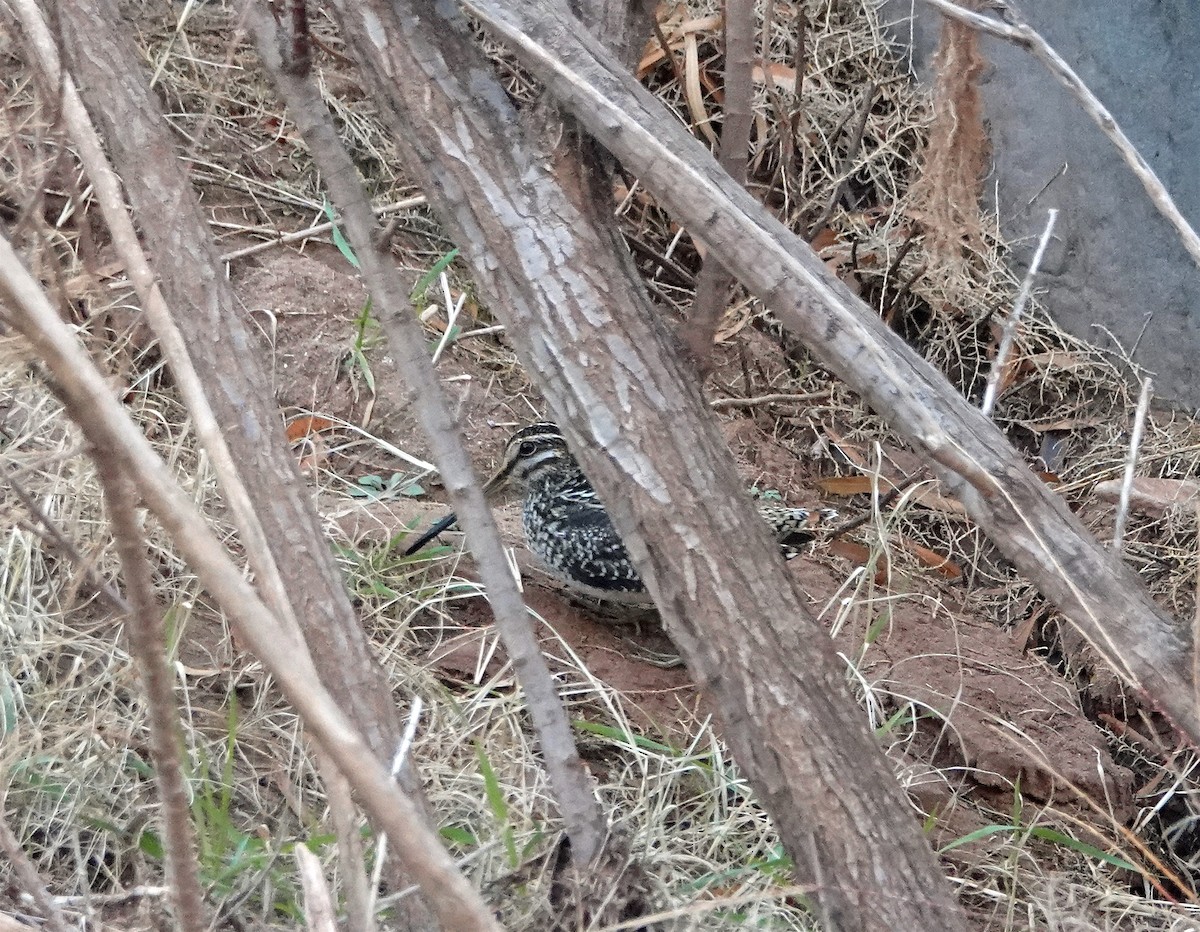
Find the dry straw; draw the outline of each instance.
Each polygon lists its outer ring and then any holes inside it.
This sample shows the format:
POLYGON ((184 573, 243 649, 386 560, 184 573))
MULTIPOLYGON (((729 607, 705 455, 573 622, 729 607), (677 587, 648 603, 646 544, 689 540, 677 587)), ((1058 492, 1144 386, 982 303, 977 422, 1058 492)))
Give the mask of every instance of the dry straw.
MULTIPOLYGON (((9 521, 0 580, 0 705, 5 818, 68 918, 104 919, 108 895, 138 895, 151 916, 164 892, 130 884, 130 877, 158 875, 149 828, 157 803, 139 753, 149 726, 132 665, 86 575, 116 570, 98 485, 80 441, 22 350, 8 337, 0 385, 5 402, 3 462, 79 552, 75 557, 33 532, 39 522, 7 485, 0 492, 9 521)), ((992 218, 983 222, 982 248, 957 266, 930 263, 909 213, 908 190, 917 172, 930 109, 870 5, 806 2, 802 70, 796 73, 800 5, 774 3, 765 73, 780 79, 757 82, 750 186, 795 228, 803 230, 833 202, 821 253, 967 394, 982 395, 995 342, 990 322, 1011 307, 1017 290, 992 218), (878 88, 857 143, 852 132, 868 84, 878 88), (790 96, 802 74, 802 100, 790 96)), ((492 642, 482 643, 478 676, 449 678, 414 661, 434 643, 473 633, 460 619, 479 594, 448 559, 413 569, 389 563, 385 550, 342 539, 346 570, 381 658, 400 694, 420 696, 427 711, 411 745, 444 830, 459 841, 459 862, 514 929, 547 928, 553 879, 543 856, 558 829, 510 669, 486 665, 492 642), (507 806, 503 822, 487 802, 476 748, 482 746, 507 806)), ((151 525, 148 543, 168 617, 191 781, 208 840, 244 846, 243 860, 204 862, 211 905, 244 923, 279 923, 277 909, 300 903, 299 880, 283 848, 326 831, 324 790, 298 723, 259 665, 246 657, 181 561, 151 525), (214 828, 221 814, 230 817, 228 836, 214 828)), ((587 723, 585 745, 605 799, 646 871, 649 901, 679 927, 809 928, 782 867, 776 838, 707 720, 683 722, 687 741, 637 739, 637 708, 585 669, 569 644, 558 639, 547 651, 575 719, 587 723)), ((220 209, 214 230, 261 237, 260 261, 293 231, 322 236, 322 195, 248 49, 230 42, 229 15, 215 4, 190 6, 186 23, 165 19, 163 4, 131 5, 196 178, 220 209)), ((1010 378, 994 386, 995 418, 1033 458, 1059 437, 1066 452, 1055 471, 1064 494, 1097 531, 1113 519, 1088 496, 1094 482, 1121 476, 1129 449, 1127 363, 1060 332, 1034 300, 1013 327, 1010 378)), ((1158 929, 1184 921, 1176 909, 1088 859, 1010 832, 975 860, 961 862, 957 883, 991 928, 1158 929)), ((89 261, 90 198, 67 169, 59 226, 30 218, 28 261, 91 303, 87 334, 121 382, 124 400, 223 536, 230 533, 180 406, 121 340, 102 341, 100 321, 120 321, 130 293, 119 278, 100 281, 89 261)), ((748 412, 782 443, 804 452, 835 434, 848 450, 877 440, 885 456, 903 447, 883 423, 790 345, 791 366, 719 404, 748 412)), ((1037 597, 956 515, 909 501, 872 524, 956 557, 974 583, 965 609, 1005 624, 1036 612, 1037 597)), ((686 123, 718 118, 720 109, 706 81, 720 75, 719 29, 688 25, 717 16, 718 4, 693 4, 662 28, 681 69, 662 59, 645 81, 686 123), (676 75, 701 87, 699 104, 676 75)), ((1123 548, 1157 596, 1180 618, 1196 610, 1196 530, 1193 516, 1147 517, 1124 511, 1123 548)), ((0 127, 5 201, 31 204, 65 152, 29 82, 7 80, 0 127)), ((689 241, 631 179, 619 212, 666 310, 687 307, 690 275, 697 258, 689 241)), ((323 69, 327 97, 382 203, 416 205, 386 136, 332 55, 323 69)), ((1149 412, 1138 448, 1142 474, 1178 478, 1200 473, 1200 437, 1190 419, 1149 412)), ((1194 759, 1122 740, 1150 793, 1141 805, 1185 814, 1194 759)), ((423 269, 448 248, 426 214, 404 213, 401 262, 423 269)), ((831 612, 879 614, 890 604, 868 574, 831 559, 828 566, 850 577, 831 612)), ((506 392, 526 387, 503 345, 475 340, 446 349, 485 357, 506 392)), ((721 331, 775 333, 769 311, 743 301, 721 331)), ((855 674, 878 725, 906 701, 855 674)), ((913 732, 895 736, 898 767, 911 769, 913 732)), ((1136 825, 1147 844, 1159 845, 1161 829, 1149 814, 1136 825)), ((959 786, 958 776, 928 762, 929 778, 959 786)), ((905 554, 877 552, 878 565, 905 566, 905 554)), ((1012 816, 960 799, 996 823, 1012 816)), ((319 21, 317 36, 336 52, 338 39, 319 21)), ((824 468, 855 471, 846 459, 829 458, 824 468)), ((529 82, 504 61, 514 88, 529 82)), ((1113 850, 1128 849, 1114 829, 1113 850)))

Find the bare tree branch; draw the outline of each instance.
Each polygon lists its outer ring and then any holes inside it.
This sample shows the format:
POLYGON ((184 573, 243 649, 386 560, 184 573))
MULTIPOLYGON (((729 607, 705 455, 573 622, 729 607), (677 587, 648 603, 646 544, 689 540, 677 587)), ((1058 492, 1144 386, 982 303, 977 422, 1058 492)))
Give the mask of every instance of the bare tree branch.
POLYGON ((361 803, 380 828, 388 833, 404 869, 419 883, 435 914, 445 928, 494 932, 500 928, 475 889, 464 878, 415 803, 396 784, 360 732, 323 684, 305 646, 292 628, 282 625, 257 595, 161 459, 156 456, 142 432, 113 397, 111 388, 4 237, 0 237, 0 302, 5 321, 29 340, 53 377, 53 387, 86 438, 94 445, 111 451, 207 590, 228 613, 242 642, 263 662, 316 740, 353 785, 361 803))
POLYGON ((1135 573, 1124 565, 1115 567, 1105 550, 1059 498, 1035 477, 997 428, 953 390, 802 244, 716 166, 710 155, 635 82, 627 79, 605 53, 562 16, 559 5, 544 0, 508 5, 492 0, 463 0, 468 10, 496 32, 587 128, 648 186, 671 213, 721 253, 723 261, 814 353, 932 460, 950 489, 1007 556, 1054 602, 1123 678, 1136 685, 1193 740, 1200 740, 1200 721, 1192 699, 1188 649, 1175 625, 1153 603, 1135 573))
MULTIPOLYGON (((174 154, 174 141, 140 71, 141 61, 128 37, 117 32, 121 17, 112 0, 86 0, 58 5, 58 23, 66 36, 63 47, 88 94, 139 221, 140 232, 157 262, 152 270, 125 206, 125 197, 71 79, 61 73, 57 50, 33 0, 13 2, 49 86, 48 100, 61 88, 63 115, 95 190, 98 204, 193 419, 193 425, 216 470, 258 584, 283 623, 302 629, 324 678, 382 760, 389 755, 400 733, 390 688, 345 593, 342 577, 322 534, 306 488, 289 451, 258 355, 240 318, 191 184, 174 154)), ((425 809, 422 787, 410 765, 399 778, 408 793, 425 809)), ((429 923, 418 898, 407 899, 402 907, 413 924, 429 923)), ((407 886, 409 879, 396 876, 396 886, 407 886)))
MULTIPOLYGON (((724 28, 725 50, 724 89, 724 113, 718 161, 734 181, 744 185, 746 179, 750 134, 753 122, 752 110, 753 98, 752 72, 754 57, 754 3, 747 0, 725 0, 724 28)), ((713 342, 726 306, 729 290, 736 280, 720 264, 719 256, 706 255, 697 283, 695 297, 684 340, 701 373, 706 373, 710 364, 713 342)))
POLYGON ((166 660, 166 630, 163 613, 154 595, 153 582, 144 536, 136 516, 136 500, 131 485, 121 473, 112 450, 94 449, 94 458, 105 498, 131 607, 126 627, 129 646, 142 680, 148 708, 153 766, 161 808, 166 876, 175 920, 182 932, 200 932, 207 927, 190 806, 190 799, 181 759, 183 744, 169 666, 166 660))
MULTIPOLYGON (((512 110, 460 18, 435 0, 412 0, 401 8, 387 0, 333 0, 334 13, 379 111, 405 152, 408 166, 464 253, 527 366, 546 393, 551 409, 606 504, 690 669, 715 702, 735 755, 778 826, 804 880, 817 880, 820 912, 830 928, 861 930, 962 929, 962 917, 886 761, 850 695, 832 644, 808 615, 738 478, 728 449, 667 331, 650 306, 623 242, 599 216, 612 210, 576 195, 590 184, 577 163, 557 160, 558 126, 533 128, 512 110)), ((573 19, 567 28, 587 32, 573 19)))
POLYGON ((270 14, 256 1, 244 7, 258 39, 259 53, 325 179, 362 266, 363 276, 372 294, 375 311, 406 379, 420 423, 428 438, 459 520, 471 538, 473 554, 506 648, 527 698, 551 781, 577 859, 587 864, 599 853, 606 831, 606 820, 593 791, 589 775, 575 747, 568 720, 523 601, 504 554, 503 546, 442 391, 417 321, 408 310, 407 297, 387 259, 375 245, 375 226, 368 201, 353 165, 313 82, 282 66, 278 52, 279 44, 270 14))
POLYGON ((302 624, 319 663, 329 663, 329 679, 384 758, 401 734, 389 689, 347 599, 340 574, 324 541, 305 487, 287 447, 278 413, 270 403, 271 393, 218 262, 191 185, 173 154, 174 143, 140 72, 140 58, 115 30, 122 17, 110 0, 92 0, 60 5, 60 21, 68 40, 65 45, 100 116, 109 150, 118 161, 143 234, 157 262, 151 270, 125 206, 120 183, 110 168, 70 79, 61 77, 54 46, 31 0, 15 0, 26 33, 32 38, 48 80, 63 88, 63 112, 115 242, 186 401, 196 430, 217 471, 258 582, 283 618, 302 624))

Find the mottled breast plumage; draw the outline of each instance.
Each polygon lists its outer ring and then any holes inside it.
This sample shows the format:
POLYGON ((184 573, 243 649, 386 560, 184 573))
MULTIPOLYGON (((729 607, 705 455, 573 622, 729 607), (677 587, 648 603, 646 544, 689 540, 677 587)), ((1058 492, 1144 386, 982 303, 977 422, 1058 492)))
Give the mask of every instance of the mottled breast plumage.
MULTIPOLYGON (((541 422, 522 427, 508 441, 500 464, 483 489, 490 498, 510 487, 523 492, 522 524, 529 548, 557 577, 590 594, 608 598, 644 593, 646 588, 604 506, 553 423, 541 422)), ((757 509, 772 529, 786 557, 795 556, 798 545, 811 538, 815 526, 838 517, 833 509, 811 510, 784 506, 776 502, 760 501, 757 509)), ((454 521, 453 514, 439 522, 408 549, 410 554, 454 521)))
POLYGON ((606 592, 620 593, 643 592, 645 588, 607 512, 578 466, 571 462, 535 478, 528 484, 523 507, 523 527, 530 550, 555 573, 578 585, 606 592))

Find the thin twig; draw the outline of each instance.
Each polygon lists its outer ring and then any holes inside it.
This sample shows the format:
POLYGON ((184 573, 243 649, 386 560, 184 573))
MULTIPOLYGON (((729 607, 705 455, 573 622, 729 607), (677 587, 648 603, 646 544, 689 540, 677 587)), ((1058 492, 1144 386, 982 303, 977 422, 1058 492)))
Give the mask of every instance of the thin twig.
POLYGON ((1048 219, 1037 248, 1023 281, 1012 310, 1003 326, 1002 336, 990 372, 981 411, 987 417, 992 417, 1000 382, 1016 335, 1017 325, 1032 291, 1033 282, 1037 274, 1054 227, 1058 213, 1057 209, 1050 209, 1048 213, 1048 219))
POLYGON ((574 741, 570 723, 528 613, 504 555, 502 542, 454 423, 416 320, 409 314, 397 313, 407 305, 407 295, 401 288, 388 260, 376 246, 375 226, 365 191, 313 82, 290 74, 281 65, 274 21, 258 2, 248 0, 244 7, 263 61, 322 174, 361 264, 362 272, 390 347, 413 390, 413 405, 465 528, 501 636, 521 686, 542 745, 543 758, 574 852, 582 864, 590 861, 601 852, 607 824, 574 741))
MULTIPOLYGON (((422 711, 423 702, 419 694, 414 694, 407 722, 391 762, 391 772, 394 778, 400 773, 406 762, 409 751, 415 738, 422 711)), ((374 861, 374 867, 369 888, 369 900, 367 910, 369 916, 374 917, 377 906, 377 897, 380 886, 383 865, 387 856, 387 834, 381 834, 377 840, 374 861)))
POLYGON ((58 905, 68 907, 87 907, 119 905, 139 899, 155 899, 168 896, 170 892, 169 887, 158 885, 136 885, 122 889, 120 892, 107 894, 90 891, 84 894, 55 896, 53 901, 58 905))
MULTIPOLYGON (((749 143, 753 120, 753 94, 752 75, 754 55, 754 5, 746 0, 724 0, 724 33, 725 55, 724 82, 724 110, 718 162, 738 184, 746 182, 749 143)), ((702 378, 710 370, 713 343, 727 304, 727 296, 735 281, 710 252, 700 271, 688 327, 684 332, 684 339, 702 378)))
MULTIPOLYGON (((226 264, 279 246, 307 240, 332 230, 336 224, 328 221, 300 230, 278 235, 271 239, 220 255, 220 261, 226 264)), ((425 196, 420 195, 373 208, 373 212, 378 216, 422 206, 427 202, 425 196)))
POLYGON ((798 394, 788 394, 782 393, 743 398, 725 398, 715 399, 709 402, 709 406, 715 410, 720 410, 732 408, 746 408, 769 404, 782 403, 796 404, 828 398, 831 394, 831 390, 823 390, 815 392, 798 394))
POLYGON ((439 276, 447 321, 445 328, 431 358, 431 365, 436 366, 443 352, 452 339, 459 315, 469 294, 464 290, 456 301, 452 296, 447 275, 443 270, 439 276))
POLYGON ((41 911, 47 929, 51 932, 70 932, 71 927, 55 899, 49 893, 35 865, 30 861, 16 836, 12 831, 4 814, 4 796, 0 793, 0 852, 6 858, 15 879, 41 911))
POLYGON ((855 125, 846 154, 842 161, 838 171, 839 180, 822 212, 809 228, 807 238, 810 242, 825 226, 832 216, 846 188, 854 162, 859 153, 874 99, 879 86, 876 82, 869 82, 865 89, 855 125))
POLYGON ((652 14, 652 25, 655 36, 666 58, 669 62, 674 72, 676 82, 681 91, 685 86, 685 78, 682 67, 671 48, 668 40, 663 31, 657 16, 652 14))
MULTIPOLYGON (((1193 698, 1197 708, 1200 708, 1200 652, 1195 645, 1200 645, 1200 561, 1198 561, 1196 579, 1196 591, 1195 595, 1192 625, 1192 639, 1193 649, 1191 653, 1193 698)), ((1200 501, 1195 505, 1195 518, 1200 528, 1200 501)), ((1200 549, 1200 539, 1196 544, 1200 549)))
MULTIPOLYGON (((790 184, 785 172, 792 161, 794 143, 790 114, 782 95, 771 78, 771 60, 772 36, 775 20, 775 0, 766 0, 762 15, 763 22, 758 59, 760 69, 764 77, 763 87, 775 116, 780 148, 779 160, 771 179, 766 188, 767 192, 774 191, 778 183, 785 197, 790 184)), ((763 144, 751 167, 751 173, 755 175, 767 152, 767 147, 763 144)))
POLYGON ((60 550, 87 576, 95 591, 113 610, 122 615, 130 614, 131 606, 120 592, 89 563, 75 545, 49 516, 41 508, 33 497, 13 475, 10 471, 6 471, 5 479, 19 500, 25 505, 33 520, 29 522, 29 529, 52 547, 60 550))
POLYGON ((1147 415, 1153 389, 1153 380, 1147 377, 1142 383, 1138 404, 1136 410, 1125 466, 1110 549, 1120 559, 1128 515, 1130 499, 1147 415))
POLYGON ((1185 247, 1196 263, 1200 266, 1200 237, 1178 208, 1165 186, 1132 142, 1121 129, 1113 116, 1071 67, 1038 32, 1018 18, 1015 12, 1005 4, 1006 15, 1015 20, 1013 26, 965 9, 947 0, 924 0, 944 14, 992 35, 1008 40, 1030 51, 1079 100, 1085 111, 1110 140, 1133 173, 1139 179, 1155 207, 1177 231, 1185 247))
POLYGON ((668 257, 661 255, 655 249, 628 232, 622 230, 625 240, 632 250, 655 264, 659 270, 669 272, 677 278, 676 284, 680 285, 685 288, 694 288, 697 280, 693 274, 668 257))
POLYGON ((792 116, 791 133, 794 138, 798 134, 800 118, 803 114, 802 100, 804 88, 804 78, 807 65, 807 48, 808 18, 805 8, 799 7, 796 13, 796 41, 793 62, 794 83, 792 92, 796 103, 796 109, 792 116))
POLYGON ((500 324, 496 324, 478 328, 461 334, 457 338, 457 342, 461 342, 468 339, 497 335, 506 331, 505 325, 500 324))
POLYGON ((176 925, 185 932, 201 932, 207 927, 195 837, 191 820, 191 800, 181 759, 183 744, 179 723, 178 707, 173 694, 170 670, 165 656, 166 642, 165 616, 153 592, 153 578, 144 537, 136 513, 136 498, 131 484, 121 472, 114 449, 97 449, 93 458, 102 487, 132 611, 127 617, 128 644, 143 684, 148 708, 153 768, 160 802, 167 880, 176 925))
MULTIPOLYGON (((920 265, 916 271, 900 285, 884 309, 881 315, 890 326, 896 309, 916 280, 925 271, 925 265, 920 265)), ((903 261, 916 241, 919 234, 918 230, 914 228, 906 237, 884 276, 884 281, 889 284, 898 273, 903 261)))

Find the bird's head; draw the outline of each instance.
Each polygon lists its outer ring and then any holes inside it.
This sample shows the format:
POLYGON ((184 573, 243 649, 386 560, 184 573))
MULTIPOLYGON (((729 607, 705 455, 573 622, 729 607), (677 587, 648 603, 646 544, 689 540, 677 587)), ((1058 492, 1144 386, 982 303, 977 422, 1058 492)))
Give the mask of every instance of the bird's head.
POLYGON ((557 471, 574 464, 574 460, 560 431, 554 423, 540 422, 524 427, 515 432, 506 444, 500 465, 483 487, 484 495, 491 499, 510 489, 523 490, 540 476, 557 471))

